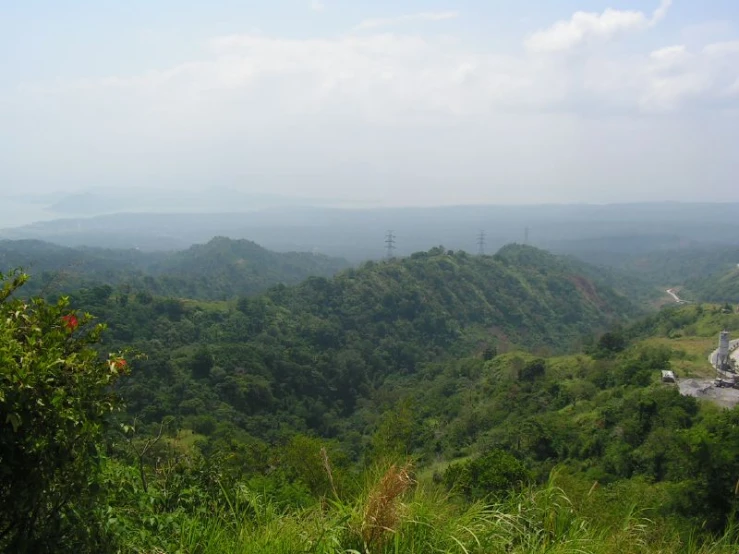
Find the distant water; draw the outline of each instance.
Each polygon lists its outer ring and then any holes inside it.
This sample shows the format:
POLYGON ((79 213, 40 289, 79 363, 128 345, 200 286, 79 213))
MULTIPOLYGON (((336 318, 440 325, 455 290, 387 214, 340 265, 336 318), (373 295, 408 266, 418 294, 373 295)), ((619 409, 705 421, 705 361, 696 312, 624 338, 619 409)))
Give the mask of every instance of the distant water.
POLYGON ((46 210, 45 206, 37 204, 21 203, 0 197, 0 230, 30 224, 39 221, 58 219, 59 215, 46 210))

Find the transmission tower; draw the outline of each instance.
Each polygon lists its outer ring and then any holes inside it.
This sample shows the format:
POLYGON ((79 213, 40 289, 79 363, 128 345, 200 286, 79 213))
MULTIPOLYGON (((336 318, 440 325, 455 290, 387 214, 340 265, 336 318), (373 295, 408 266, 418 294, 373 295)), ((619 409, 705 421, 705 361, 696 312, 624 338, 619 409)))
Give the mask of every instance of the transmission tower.
POLYGON ((525 227, 525 233, 524 240, 524 244, 527 245, 529 244, 529 227, 525 227))
POLYGON ((394 252, 396 248, 395 244, 396 244, 395 236, 394 232, 391 230, 386 233, 385 243, 386 247, 386 255, 388 259, 394 258, 394 252))
POLYGON ((485 254, 485 232, 481 230, 477 238, 478 252, 481 256, 485 254))

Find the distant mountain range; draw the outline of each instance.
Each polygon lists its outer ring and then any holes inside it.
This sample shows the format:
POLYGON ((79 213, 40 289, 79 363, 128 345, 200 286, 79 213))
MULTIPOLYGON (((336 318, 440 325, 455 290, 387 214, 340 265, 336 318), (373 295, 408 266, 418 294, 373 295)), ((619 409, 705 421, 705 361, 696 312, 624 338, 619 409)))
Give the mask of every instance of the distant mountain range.
POLYGON ((88 217, 125 212, 143 213, 156 212, 214 212, 233 211, 246 212, 280 206, 327 206, 341 204, 335 199, 325 199, 283 196, 278 194, 244 192, 234 187, 213 187, 207 189, 175 190, 145 188, 107 189, 93 189, 72 193, 16 194, 6 196, 5 200, 10 201, 17 205, 25 204, 44 208, 46 212, 59 216, 88 217))
POLYGON ((144 252, 134 249, 122 250, 84 247, 72 248, 34 240, 9 241, 0 239, 0 272, 6 272, 15 268, 23 268, 34 277, 26 290, 33 292, 68 292, 85 286, 103 283, 114 285, 124 284, 159 295, 211 299, 222 299, 255 294, 278 284, 296 284, 311 276, 331 276, 350 265, 346 260, 316 254, 301 252, 278 253, 267 250, 250 241, 216 238, 205 244, 193 246, 183 252, 144 252))
POLYGON ((493 206, 456 206, 429 208, 360 208, 351 209, 285 204, 247 211, 242 203, 232 200, 227 211, 207 213, 208 203, 201 206, 200 213, 184 213, 162 203, 160 213, 117 213, 103 216, 54 220, 0 230, 0 239, 37 239, 68 246, 89 246, 146 250, 180 250, 218 236, 252 240, 272 250, 317 252, 347 258, 353 262, 384 257, 385 233, 394 230, 398 255, 406 255, 440 245, 457 250, 476 251, 479 232, 485 231, 485 248, 489 253, 511 242, 524 242, 528 235, 528 244, 556 252, 576 255, 590 262, 611 265, 635 254, 659 250, 670 250, 707 245, 739 245, 739 204, 654 204, 493 206))

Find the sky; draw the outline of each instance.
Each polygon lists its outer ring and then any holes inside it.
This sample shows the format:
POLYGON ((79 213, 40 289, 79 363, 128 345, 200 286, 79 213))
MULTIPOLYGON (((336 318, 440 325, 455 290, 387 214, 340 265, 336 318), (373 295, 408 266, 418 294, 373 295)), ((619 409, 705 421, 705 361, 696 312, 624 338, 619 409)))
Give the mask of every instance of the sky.
POLYGON ((671 200, 688 201, 739 201, 739 3, 734 0, 274 0, 258 2, 246 0, 64 0, 0 0, 0 195, 148 187, 172 190, 226 186, 248 191, 394 205, 432 205, 486 203, 600 203, 671 200))

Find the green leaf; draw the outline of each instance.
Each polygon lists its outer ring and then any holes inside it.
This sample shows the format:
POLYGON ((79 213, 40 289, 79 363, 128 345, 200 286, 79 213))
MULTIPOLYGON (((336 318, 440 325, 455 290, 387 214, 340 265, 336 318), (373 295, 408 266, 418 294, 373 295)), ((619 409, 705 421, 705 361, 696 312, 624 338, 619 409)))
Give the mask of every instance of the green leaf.
POLYGON ((13 427, 13 431, 16 432, 21 425, 22 421, 21 417, 16 412, 12 412, 7 415, 6 419, 6 423, 10 423, 13 427))

